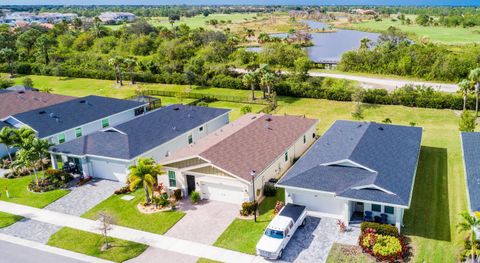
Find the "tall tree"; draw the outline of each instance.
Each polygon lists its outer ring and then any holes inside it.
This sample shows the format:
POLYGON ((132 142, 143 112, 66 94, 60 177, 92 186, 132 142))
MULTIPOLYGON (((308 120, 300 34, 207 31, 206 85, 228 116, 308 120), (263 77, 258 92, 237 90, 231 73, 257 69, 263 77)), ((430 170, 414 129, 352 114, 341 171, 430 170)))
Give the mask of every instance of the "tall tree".
POLYGON ((30 138, 31 139, 35 137, 35 133, 32 129, 24 127, 21 127, 23 128, 13 130, 15 134, 14 137, 14 141, 13 146, 17 148, 27 148, 28 146, 27 141, 28 143, 30 138))
POLYGON ((478 117, 479 96, 480 86, 480 68, 476 68, 472 70, 471 70, 469 74, 469 78, 473 83, 474 81, 475 87, 476 104, 475 111, 475 116, 478 117))
POLYGON ((55 43, 55 42, 56 41, 46 34, 43 34, 39 37, 38 37, 35 43, 35 45, 44 59, 46 65, 48 65, 50 61, 49 56, 49 54, 50 50, 55 43))
MULTIPOLYGON (((35 166, 38 167, 42 172, 44 167, 45 163, 48 163, 48 159, 47 157, 50 147, 54 145, 47 140, 45 139, 34 138, 31 143, 31 149, 32 153, 37 155, 35 166)), ((44 179, 44 174, 43 177, 44 179)))
POLYGON ((371 40, 367 37, 365 37, 360 40, 360 49, 362 50, 366 50, 370 48, 371 40))
POLYGON ((125 60, 123 57, 119 56, 115 56, 109 59, 109 64, 114 68, 116 80, 117 83, 120 83, 120 86, 123 86, 122 75, 122 65, 123 65, 125 60))
POLYGON ((155 163, 155 161, 151 158, 139 158, 136 164, 129 167, 130 172, 128 176, 128 180, 130 185, 130 190, 134 191, 138 187, 136 186, 142 185, 144 189, 146 201, 147 205, 151 203, 151 197, 153 186, 157 182, 157 178, 161 173, 162 168, 161 165, 155 163))
POLYGON ((261 79, 261 84, 267 88, 267 92, 269 99, 271 96, 271 90, 276 78, 274 74, 270 72, 265 72, 267 73, 262 74, 261 79))
POLYGON ((37 39, 41 34, 42 33, 38 30, 34 28, 30 28, 24 32, 19 35, 16 42, 18 47, 25 49, 27 58, 29 55, 30 57, 31 52, 35 45, 35 43, 37 39))
POLYGON ((0 49, 0 60, 3 61, 7 62, 9 69, 10 77, 13 78, 14 76, 14 62, 17 56, 16 52, 13 49, 9 48, 4 48, 0 49))
POLYGON ((131 84, 135 84, 134 74, 133 71, 136 65, 137 65, 137 61, 135 59, 131 58, 126 58, 125 60, 124 58, 124 63, 129 72, 130 76, 131 84))
POLYGON ((10 150, 10 148, 14 146, 16 140, 15 139, 15 133, 13 129, 9 127, 3 127, 0 131, 0 144, 3 144, 5 147, 9 157, 10 162, 14 161, 13 160, 10 150))
POLYGON ((249 72, 244 75, 242 79, 243 83, 245 86, 250 88, 252 92, 252 100, 255 100, 255 86, 257 83, 257 77, 255 73, 253 72, 249 72))
POLYGON ((480 219, 473 215, 465 211, 464 212, 460 214, 463 220, 457 225, 457 229, 460 233, 464 232, 468 232, 469 234, 471 246, 471 250, 470 254, 472 262, 476 262, 475 259, 479 252, 476 246, 476 240, 477 242, 476 233, 476 229, 480 228, 480 219))
POLYGON ((466 79, 462 79, 458 84, 459 88, 461 88, 457 91, 463 96, 463 110, 465 111, 466 109, 468 94, 471 88, 471 81, 470 81, 466 79))

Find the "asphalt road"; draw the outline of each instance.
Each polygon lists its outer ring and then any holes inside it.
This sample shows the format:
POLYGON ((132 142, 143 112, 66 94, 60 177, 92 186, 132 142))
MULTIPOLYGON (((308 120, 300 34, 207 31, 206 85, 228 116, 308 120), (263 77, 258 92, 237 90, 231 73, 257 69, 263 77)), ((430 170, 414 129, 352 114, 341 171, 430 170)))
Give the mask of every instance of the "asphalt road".
POLYGON ((3 263, 19 262, 20 263, 81 263, 85 263, 85 261, 81 261, 76 259, 72 259, 72 258, 50 253, 32 248, 15 244, 8 242, 4 241, 0 241, 0 262, 3 263))

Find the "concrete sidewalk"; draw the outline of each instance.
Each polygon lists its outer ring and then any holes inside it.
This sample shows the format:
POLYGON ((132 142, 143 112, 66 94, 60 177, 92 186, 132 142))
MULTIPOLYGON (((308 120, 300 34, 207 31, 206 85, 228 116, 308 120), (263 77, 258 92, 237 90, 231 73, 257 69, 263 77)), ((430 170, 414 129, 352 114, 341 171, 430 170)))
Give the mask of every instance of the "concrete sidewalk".
MULTIPOLYGON (((151 233, 134 229, 118 226, 112 226, 109 236, 113 237, 144 244, 154 247, 167 250, 174 252, 193 256, 206 258, 223 262, 265 262, 262 258, 212 246, 161 235, 151 233)), ((76 229, 99 234, 99 222, 61 213, 22 205, 0 201, 0 211, 22 216, 33 220, 76 229)))

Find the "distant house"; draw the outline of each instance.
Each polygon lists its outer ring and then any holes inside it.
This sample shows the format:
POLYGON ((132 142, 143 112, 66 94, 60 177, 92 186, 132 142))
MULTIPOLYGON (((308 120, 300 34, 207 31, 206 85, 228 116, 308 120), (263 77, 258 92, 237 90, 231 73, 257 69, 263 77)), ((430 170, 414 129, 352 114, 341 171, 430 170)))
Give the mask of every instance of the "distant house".
POLYGON ((216 131, 229 122, 229 110, 213 108, 179 105, 172 105, 149 112, 142 116, 121 124, 108 128, 57 146, 51 149, 53 164, 59 158, 77 163, 84 173, 95 177, 125 182, 127 178, 128 168, 140 157, 153 158, 157 161, 161 161, 185 146, 195 143, 202 138, 216 131))
POLYGON ((38 14, 27 12, 15 12, 11 13, 7 13, 4 17, 1 18, 0 22, 12 25, 23 26, 35 23, 37 24, 41 24, 45 25, 57 23, 64 21, 68 22, 73 20, 74 18, 78 17, 77 14, 71 13, 38 13, 38 14))
POLYGON ((133 13, 123 12, 102 12, 98 17, 101 21, 107 24, 115 24, 123 22, 129 22, 133 21, 137 18, 136 17, 133 13))
POLYGON ((215 200, 237 204, 254 199, 253 180, 254 180, 256 198, 262 197, 264 184, 273 178, 279 178, 293 163, 295 159, 301 156, 316 139, 316 127, 318 120, 292 116, 275 116, 264 114, 246 114, 236 121, 185 147, 167 159, 161 162, 167 172, 167 176, 160 177, 170 189, 182 189, 185 196, 194 191, 198 191, 203 199, 215 200))
POLYGON ((352 221, 371 220, 381 220, 385 218, 387 223, 396 225, 400 229, 403 222, 404 210, 410 207, 421 144, 422 128, 416 127, 381 124, 370 122, 336 121, 329 129, 276 185, 285 189, 286 203, 305 205, 311 215, 338 218, 348 224, 352 221))
MULTIPOLYGON (((95 96, 88 96, 80 98, 70 99, 63 102, 25 112, 15 114, 8 117, 3 121, 16 128, 28 127, 34 130, 39 138, 47 139, 51 142, 55 144, 63 143, 108 127, 122 123, 144 113, 146 104, 125 100, 95 96)), ((8 95, 10 93, 5 93, 0 96, 8 95)), ((38 94, 43 94, 45 93, 31 92, 38 94)))

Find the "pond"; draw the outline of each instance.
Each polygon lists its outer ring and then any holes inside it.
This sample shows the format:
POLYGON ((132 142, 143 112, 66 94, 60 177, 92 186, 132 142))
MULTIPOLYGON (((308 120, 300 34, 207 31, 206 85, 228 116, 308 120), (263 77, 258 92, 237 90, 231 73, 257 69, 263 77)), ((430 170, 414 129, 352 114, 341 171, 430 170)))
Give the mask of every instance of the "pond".
MULTIPOLYGON (((312 61, 319 63, 339 63, 342 54, 347 51, 358 49, 360 46, 360 40, 365 37, 369 38, 372 42, 376 42, 380 34, 360 31, 356 30, 337 29, 335 32, 319 33, 315 32, 311 33, 312 37, 313 46, 306 48, 308 55, 312 61)), ((301 21, 305 23, 313 30, 331 29, 330 26, 322 22, 307 20, 301 21)), ((273 34, 270 36, 284 38, 288 36, 288 34, 284 33, 282 34, 273 34)), ((254 52, 258 52, 262 49, 259 47, 251 47, 246 49, 254 52)))

